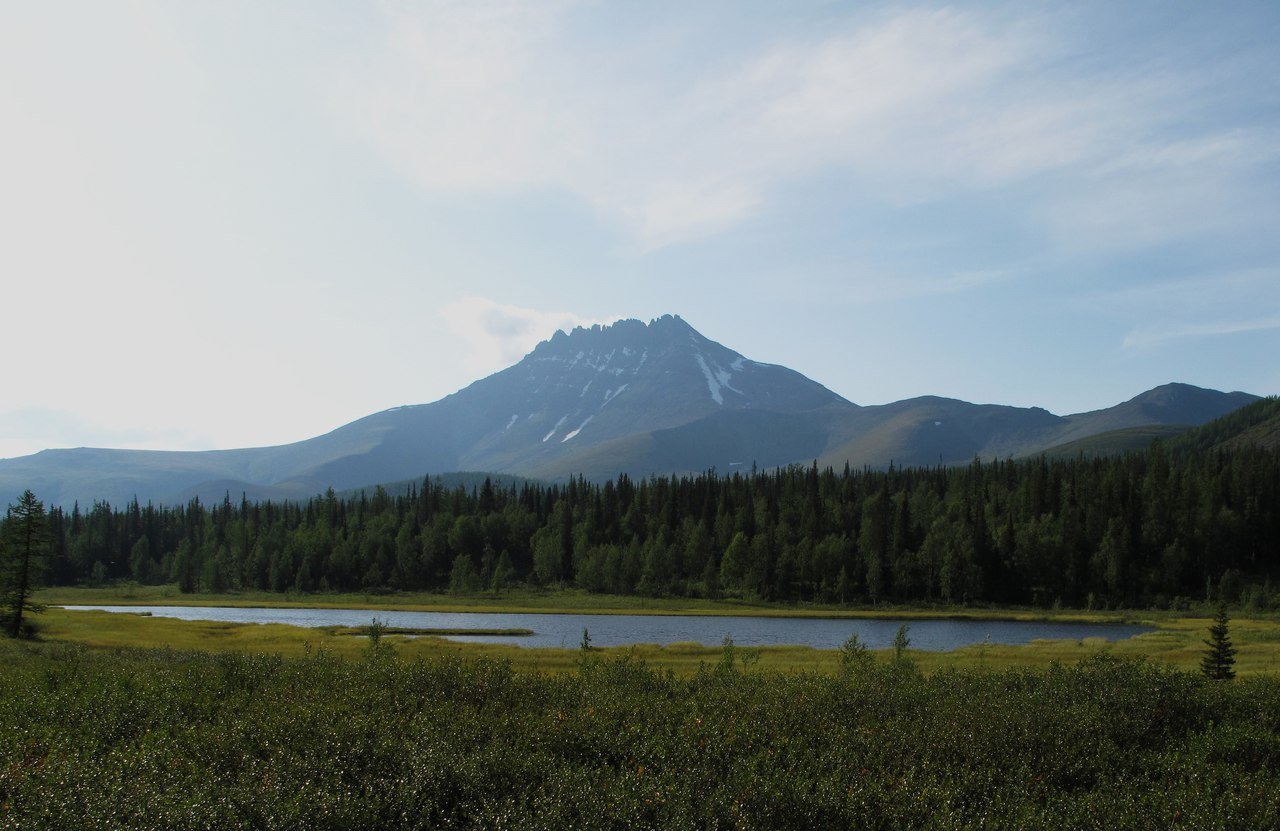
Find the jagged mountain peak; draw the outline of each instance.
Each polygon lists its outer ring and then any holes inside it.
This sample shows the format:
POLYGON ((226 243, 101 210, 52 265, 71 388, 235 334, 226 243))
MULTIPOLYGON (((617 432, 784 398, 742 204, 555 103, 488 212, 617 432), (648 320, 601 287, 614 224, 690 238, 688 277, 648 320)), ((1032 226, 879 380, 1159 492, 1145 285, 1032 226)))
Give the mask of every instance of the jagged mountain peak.
POLYGON ((540 342, 528 357, 543 353, 609 345, 625 346, 629 345, 652 344, 675 341, 683 337, 691 338, 695 342, 702 341, 712 343, 679 316, 668 314, 651 320, 647 323, 633 318, 621 319, 608 324, 597 324, 587 327, 581 326, 568 330, 558 330, 547 340, 540 342))
POLYGON ((560 332, 537 347, 518 364, 480 383, 487 397, 501 399, 505 410, 490 417, 495 420, 489 439, 494 445, 510 445, 512 457, 530 454, 542 456, 558 452, 555 445, 576 441, 578 445, 609 440, 641 429, 652 430, 681 424, 724 410, 748 409, 792 412, 848 402, 818 384, 790 370, 754 361, 704 336, 677 315, 665 315, 646 323, 634 319, 560 332))

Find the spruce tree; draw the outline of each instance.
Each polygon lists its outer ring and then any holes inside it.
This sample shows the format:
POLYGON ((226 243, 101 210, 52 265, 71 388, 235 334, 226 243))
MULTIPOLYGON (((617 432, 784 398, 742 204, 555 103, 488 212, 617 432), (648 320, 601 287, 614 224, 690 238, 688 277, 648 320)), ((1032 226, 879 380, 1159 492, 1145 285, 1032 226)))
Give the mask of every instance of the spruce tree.
POLYGON ((25 634, 24 617, 26 613, 43 611, 43 607, 31 602, 31 595, 49 546, 48 519, 42 502, 28 489, 20 496, 16 505, 10 505, 0 533, 0 616, 11 638, 25 634))
POLYGON ((1201 670, 1206 677, 1215 680, 1232 680, 1235 676, 1234 668, 1236 649, 1232 646, 1228 632, 1228 618, 1225 606, 1219 606, 1215 619, 1209 630, 1210 638, 1204 642, 1207 648, 1201 663, 1201 670))

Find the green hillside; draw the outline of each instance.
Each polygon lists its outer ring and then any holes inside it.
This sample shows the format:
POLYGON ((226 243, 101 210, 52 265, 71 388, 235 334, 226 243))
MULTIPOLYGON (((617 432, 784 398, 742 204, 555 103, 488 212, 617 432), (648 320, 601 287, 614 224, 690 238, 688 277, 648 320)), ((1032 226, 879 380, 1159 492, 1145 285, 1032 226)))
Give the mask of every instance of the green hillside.
POLYGON ((1054 446, 1043 452, 1045 456, 1055 459, 1069 459, 1081 456, 1088 458, 1117 455, 1144 450, 1156 439, 1168 439, 1182 434, 1191 428, 1186 425, 1144 425, 1144 426, 1115 430, 1054 446))
POLYGON ((1231 450, 1252 447, 1271 449, 1280 447, 1280 397, 1272 396, 1260 400, 1206 424, 1188 431, 1169 444, 1174 452, 1190 452, 1220 449, 1231 450))

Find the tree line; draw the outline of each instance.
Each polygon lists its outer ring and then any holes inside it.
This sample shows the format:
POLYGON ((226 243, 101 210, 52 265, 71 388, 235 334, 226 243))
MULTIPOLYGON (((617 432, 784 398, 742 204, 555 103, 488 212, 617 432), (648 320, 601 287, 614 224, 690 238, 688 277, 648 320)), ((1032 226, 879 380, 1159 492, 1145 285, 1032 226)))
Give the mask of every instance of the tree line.
POLYGON ((821 470, 815 465, 760 472, 634 479, 624 475, 600 485, 575 478, 559 485, 530 482, 450 488, 429 477, 395 495, 381 488, 342 498, 331 491, 304 502, 251 502, 227 497, 217 504, 94 506, 49 510, 50 551, 46 580, 55 584, 177 583, 184 592, 252 590, 315 592, 406 590, 501 592, 517 585, 572 586, 596 592, 661 596, 740 597, 789 602, 986 602, 1083 607, 1174 606, 1207 600, 1280 608, 1280 590, 1273 588, 1280 537, 1280 450, 1176 451, 1158 443, 1145 453, 1100 459, 995 461, 960 467, 821 470))

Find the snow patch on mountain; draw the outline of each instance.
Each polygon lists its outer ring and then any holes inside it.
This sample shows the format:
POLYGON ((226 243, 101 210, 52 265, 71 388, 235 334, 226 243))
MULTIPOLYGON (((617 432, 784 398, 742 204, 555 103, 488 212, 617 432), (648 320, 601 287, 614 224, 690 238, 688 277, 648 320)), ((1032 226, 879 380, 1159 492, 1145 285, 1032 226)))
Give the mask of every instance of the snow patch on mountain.
POLYGON ((566 442, 575 437, 582 431, 593 418, 595 416, 588 416, 576 429, 568 433, 561 441, 561 443, 566 442))
POLYGON ((560 428, 568 420, 568 413, 560 418, 549 432, 545 435, 541 441, 544 443, 548 441, 560 428))
POLYGON ((711 397, 717 404, 723 405, 723 397, 721 390, 729 390, 739 395, 743 395, 742 391, 732 385, 733 377, 732 373, 722 368, 713 361, 709 363, 707 358, 699 351, 694 357, 707 383, 711 397))
POLYGON ((630 384, 624 384, 616 390, 610 390, 606 391, 604 402, 600 406, 601 410, 608 404, 625 390, 630 384))
POLYGON ((710 393, 711 398, 719 405, 723 405, 723 398, 720 392, 722 385, 707 364, 701 353, 695 354, 695 359, 702 372, 705 377, 710 393))
POLYGON ((731 373, 717 367, 715 372, 717 380, 725 388, 740 395, 744 394, 731 384, 732 377, 731 373))

